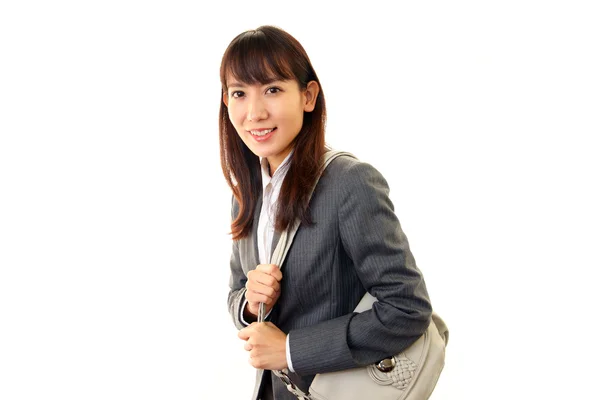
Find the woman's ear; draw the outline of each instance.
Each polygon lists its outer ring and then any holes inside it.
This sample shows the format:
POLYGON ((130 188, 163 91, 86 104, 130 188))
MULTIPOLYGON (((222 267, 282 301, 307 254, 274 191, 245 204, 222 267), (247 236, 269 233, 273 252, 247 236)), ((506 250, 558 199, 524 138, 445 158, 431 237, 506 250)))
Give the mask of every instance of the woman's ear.
POLYGON ((318 83, 313 80, 308 83, 306 88, 304 92, 304 112, 312 112, 315 107, 320 88, 318 83))
POLYGON ((228 106, 228 96, 227 92, 223 91, 222 92, 223 103, 224 103, 227 108, 228 106))

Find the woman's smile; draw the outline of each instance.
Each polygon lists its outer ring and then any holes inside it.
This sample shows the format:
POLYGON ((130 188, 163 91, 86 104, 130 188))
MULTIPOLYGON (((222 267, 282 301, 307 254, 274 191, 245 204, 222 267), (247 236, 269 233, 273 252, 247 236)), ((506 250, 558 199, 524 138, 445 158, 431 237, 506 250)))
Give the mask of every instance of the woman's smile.
POLYGON ((268 140, 273 134, 276 130, 278 128, 274 128, 258 130, 250 130, 248 131, 251 135, 256 141, 261 142, 268 140))

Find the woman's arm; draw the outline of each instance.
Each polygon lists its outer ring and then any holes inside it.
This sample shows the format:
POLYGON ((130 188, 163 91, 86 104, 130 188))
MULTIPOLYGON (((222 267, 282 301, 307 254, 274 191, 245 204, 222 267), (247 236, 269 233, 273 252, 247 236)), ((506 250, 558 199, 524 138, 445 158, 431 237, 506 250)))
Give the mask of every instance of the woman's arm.
POLYGON ((402 351, 422 335, 430 321, 431 307, 423 278, 417 267, 388 195, 389 189, 386 181, 376 169, 365 163, 352 163, 341 175, 337 187, 341 192, 338 207, 338 218, 340 238, 345 251, 352 260, 361 284, 378 300, 368 312, 349 314, 305 328, 292 330, 289 336, 291 355, 296 372, 303 376, 366 365, 402 351))
POLYGON ((241 319, 241 314, 242 308, 245 302, 245 295, 246 289, 245 284, 247 279, 242 268, 239 254, 238 241, 233 241, 231 258, 230 261, 230 279, 229 283, 230 289, 228 297, 228 309, 235 325, 239 330, 247 326, 241 319))
MULTIPOLYGON (((247 326, 241 319, 241 311, 245 301, 246 284, 247 278, 243 270, 241 263, 239 249, 239 241, 232 240, 232 249, 230 261, 230 279, 229 284, 230 290, 228 296, 228 309, 235 325, 239 330, 247 326)), ((232 222, 236 217, 239 210, 239 206, 233 195, 232 197, 231 218, 232 222)))

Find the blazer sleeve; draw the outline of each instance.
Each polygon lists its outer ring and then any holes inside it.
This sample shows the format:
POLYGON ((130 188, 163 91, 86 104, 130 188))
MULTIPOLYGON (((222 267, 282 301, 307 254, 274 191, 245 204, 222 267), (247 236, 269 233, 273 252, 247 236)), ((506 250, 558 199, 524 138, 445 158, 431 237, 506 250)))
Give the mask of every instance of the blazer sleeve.
POLYGON ((406 237, 394 212, 387 183, 381 174, 368 163, 352 163, 341 175, 336 187, 340 192, 338 209, 339 236, 345 251, 352 260, 358 277, 364 288, 378 299, 371 309, 362 313, 352 313, 308 327, 290 331, 289 335, 291 358, 296 372, 301 375, 309 375, 363 366, 398 353, 418 339, 427 329, 432 311, 427 291, 421 272, 417 268, 406 237))
MULTIPOLYGON (((239 241, 233 240, 231 257, 230 260, 230 275, 228 301, 228 309, 235 325, 239 330, 246 326, 241 319, 241 308, 244 304, 246 288, 245 286, 247 278, 243 270, 241 263, 239 249, 239 241)), ((232 199, 232 221, 237 214, 238 207, 234 199, 232 199)))

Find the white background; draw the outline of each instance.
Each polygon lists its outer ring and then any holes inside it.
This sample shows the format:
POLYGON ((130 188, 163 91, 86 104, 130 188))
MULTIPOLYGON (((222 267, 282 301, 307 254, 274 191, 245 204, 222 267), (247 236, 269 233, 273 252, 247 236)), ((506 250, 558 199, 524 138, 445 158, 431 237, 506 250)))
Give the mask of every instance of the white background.
POLYGON ((247 399, 252 389, 254 375, 227 311, 230 193, 220 171, 217 122, 220 94, 219 63, 226 46, 239 32, 272 23, 289 31, 304 45, 321 80, 329 111, 327 139, 335 148, 350 151, 379 169, 388 180, 395 206, 429 290, 433 305, 451 327, 447 364, 432 399, 589 399, 597 395, 597 322, 599 250, 598 139, 600 131, 600 15, 593 1, 550 1, 358 2, 230 2, 124 1, 3 1, 0 10, 0 399, 247 399))

